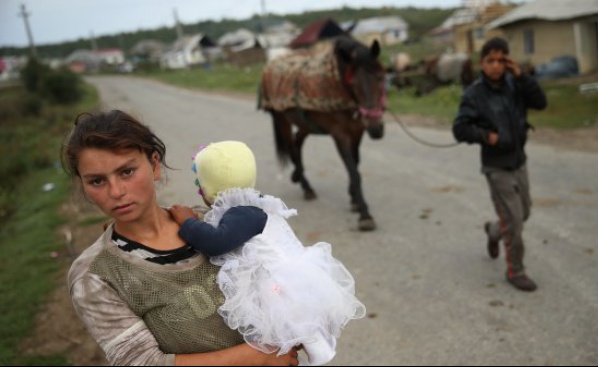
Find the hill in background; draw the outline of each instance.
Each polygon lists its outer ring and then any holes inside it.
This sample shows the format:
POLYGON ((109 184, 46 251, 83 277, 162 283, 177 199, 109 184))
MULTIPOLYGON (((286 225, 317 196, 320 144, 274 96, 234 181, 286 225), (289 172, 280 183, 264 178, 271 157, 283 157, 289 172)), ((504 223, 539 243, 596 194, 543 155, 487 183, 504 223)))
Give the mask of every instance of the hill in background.
MULTIPOLYGON (((282 15, 276 14, 269 14, 264 17, 256 15, 250 18, 242 20, 225 19, 218 21, 202 21, 195 23, 182 25, 185 34, 202 33, 215 40, 226 33, 241 28, 246 28, 255 32, 261 32, 264 27, 286 20, 291 22, 302 28, 319 19, 326 18, 332 18, 339 23, 373 17, 398 15, 404 19, 410 26, 409 30, 410 38, 417 39, 423 37, 426 32, 439 25, 453 12, 454 8, 445 9, 437 8, 428 9, 411 7, 399 8, 392 7, 374 8, 358 8, 342 7, 344 8, 282 15)), ((176 31, 173 20, 173 26, 100 36, 96 37, 95 41, 99 49, 114 48, 119 48, 127 52, 139 41, 147 39, 152 39, 168 43, 174 42, 176 38, 176 31)), ((76 41, 47 45, 36 45, 37 51, 41 57, 50 58, 62 58, 79 49, 91 49, 91 40, 87 38, 82 38, 76 41)), ((15 48, 11 47, 0 48, 0 56, 14 56, 27 55, 29 47, 15 48)))

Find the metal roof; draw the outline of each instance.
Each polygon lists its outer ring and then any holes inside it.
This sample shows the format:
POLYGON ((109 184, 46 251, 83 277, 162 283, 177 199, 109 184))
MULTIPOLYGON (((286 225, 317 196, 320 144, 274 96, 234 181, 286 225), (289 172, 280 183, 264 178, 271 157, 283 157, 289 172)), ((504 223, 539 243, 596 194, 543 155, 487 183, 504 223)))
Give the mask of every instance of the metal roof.
POLYGON ((321 40, 347 34, 333 19, 325 18, 314 22, 303 29, 303 31, 288 45, 292 48, 299 48, 308 46, 321 40))
POLYGON ((598 0, 535 0, 520 6, 493 21, 487 25, 487 29, 497 28, 505 25, 520 21, 532 19, 537 19, 554 21, 571 19, 581 17, 594 15, 598 15, 598 0))
POLYGON ((399 16, 388 16, 382 17, 370 18, 358 21, 356 26, 352 30, 352 34, 356 35, 372 33, 382 33, 399 29, 408 29, 409 27, 407 23, 399 16))

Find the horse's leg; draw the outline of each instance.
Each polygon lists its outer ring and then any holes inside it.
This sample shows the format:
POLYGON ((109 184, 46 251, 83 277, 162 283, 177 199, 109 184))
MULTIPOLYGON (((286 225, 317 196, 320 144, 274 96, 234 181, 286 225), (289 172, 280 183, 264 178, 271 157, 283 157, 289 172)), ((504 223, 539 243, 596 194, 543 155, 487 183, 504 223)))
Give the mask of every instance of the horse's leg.
MULTIPOLYGON (((357 170, 360 162, 360 157, 359 148, 363 135, 364 134, 357 134, 351 143, 352 149, 352 156, 357 170)), ((349 192, 351 199, 351 212, 359 212, 359 199, 355 197, 354 193, 352 190, 351 185, 349 188, 349 192)))
POLYGON ((337 149, 339 152, 348 172, 350 181, 349 190, 352 201, 360 215, 358 222, 358 226, 361 231, 368 231, 373 230, 377 227, 372 216, 370 215, 368 207, 363 196, 361 184, 361 177, 357 167, 357 163, 354 157, 354 153, 358 146, 354 146, 355 143, 360 141, 362 132, 361 133, 359 139, 353 139, 349 137, 345 137, 333 136, 337 149))
POLYGON ((280 112, 276 114, 277 119, 277 123, 279 127, 277 140, 278 146, 284 146, 283 150, 291 160, 294 166, 293 172, 291 176, 291 182, 300 184, 304 192, 304 198, 307 200, 314 200, 317 196, 304 175, 304 170, 302 162, 301 153, 302 146, 309 132, 301 127, 300 121, 294 119, 295 114, 293 110, 284 112, 280 112), (293 134, 292 125, 299 127, 297 133, 293 134))
POLYGON ((304 196, 305 200, 313 200, 317 198, 317 196, 315 192, 306 178, 304 172, 302 157, 302 147, 309 132, 300 128, 295 134, 293 152, 291 155, 293 161, 295 165, 295 169, 291 177, 291 180, 296 183, 299 182, 304 192, 304 196))

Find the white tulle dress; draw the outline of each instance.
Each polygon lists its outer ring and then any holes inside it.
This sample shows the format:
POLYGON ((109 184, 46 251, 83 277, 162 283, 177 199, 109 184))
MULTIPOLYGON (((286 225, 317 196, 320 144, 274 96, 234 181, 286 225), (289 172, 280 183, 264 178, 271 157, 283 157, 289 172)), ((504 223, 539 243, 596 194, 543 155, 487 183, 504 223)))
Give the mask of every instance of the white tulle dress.
POLYGON ((263 233, 254 237, 238 249, 220 256, 211 257, 211 262, 221 267, 216 280, 224 294, 225 301, 218 311, 228 326, 239 331, 250 346, 267 353, 278 352, 285 355, 293 346, 302 344, 309 360, 301 360, 301 365, 321 365, 330 361, 335 355, 336 342, 343 328, 350 320, 361 318, 365 315, 365 307, 355 296, 355 283, 352 276, 342 263, 332 257, 330 244, 322 242, 309 246, 303 246, 285 219, 296 214, 296 210, 287 208, 283 201, 278 198, 261 194, 253 189, 231 189, 219 194, 211 210, 205 216, 206 222, 216 226, 228 208, 242 205, 257 206, 269 215, 263 233))

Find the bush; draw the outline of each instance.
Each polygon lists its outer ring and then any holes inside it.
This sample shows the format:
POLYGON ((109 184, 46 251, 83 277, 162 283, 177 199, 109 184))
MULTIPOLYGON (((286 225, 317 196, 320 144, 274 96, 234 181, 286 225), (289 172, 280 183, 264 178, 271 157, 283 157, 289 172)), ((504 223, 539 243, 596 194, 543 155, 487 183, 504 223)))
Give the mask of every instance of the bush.
POLYGON ((52 71, 43 76, 41 81, 42 89, 42 95, 51 101, 60 104, 72 104, 81 100, 83 93, 81 80, 79 76, 66 68, 64 68, 57 71, 52 71))
POLYGON ((35 93, 39 91, 43 77, 51 71, 49 67, 43 64, 33 57, 30 57, 27 63, 21 71, 20 74, 21 79, 26 89, 30 92, 35 93))
POLYGON ((40 116, 41 112, 43 108, 43 100, 37 95, 33 94, 29 94, 29 95, 25 97, 22 103, 21 108, 21 115, 24 116, 36 116, 36 117, 40 116))

